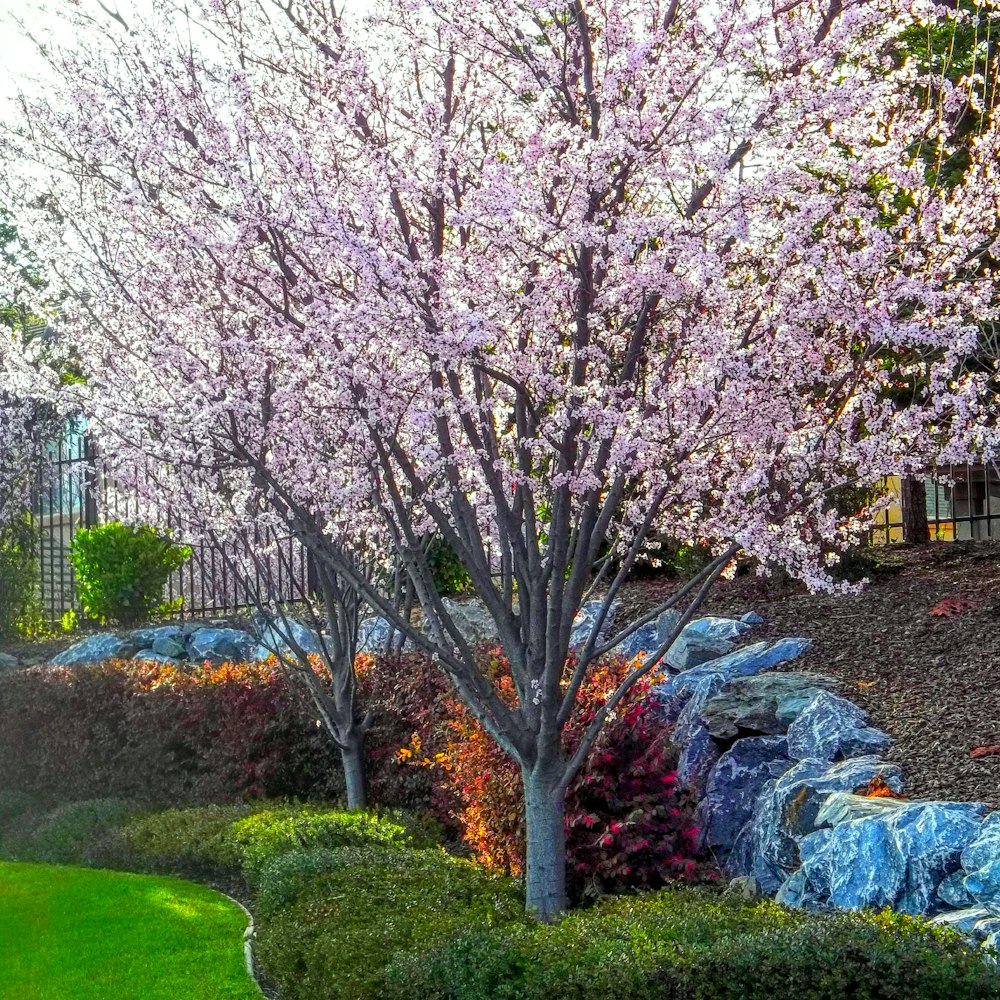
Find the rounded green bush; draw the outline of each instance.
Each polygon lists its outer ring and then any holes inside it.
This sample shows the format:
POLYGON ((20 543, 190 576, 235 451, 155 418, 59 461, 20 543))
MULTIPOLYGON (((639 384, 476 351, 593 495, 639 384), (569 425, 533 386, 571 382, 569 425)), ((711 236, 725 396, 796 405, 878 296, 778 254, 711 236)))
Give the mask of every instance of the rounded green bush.
POLYGON ((177 871, 190 874, 218 869, 239 869, 241 857, 239 845, 232 839, 232 829, 235 824, 259 807, 245 804, 232 805, 213 805, 196 808, 166 810, 137 818, 128 823, 123 832, 123 840, 139 867, 160 871, 177 871))
POLYGON ((288 855, 284 868, 271 867, 263 873, 272 902, 282 898, 281 908, 260 915, 256 954, 287 1000, 373 1000, 380 997, 384 970, 395 954, 434 947, 472 928, 524 921, 523 896, 517 884, 436 850, 420 850, 380 845, 344 848, 299 859, 288 855), (310 878, 308 868, 313 864, 329 870, 310 878))
POLYGON ((242 864, 250 876, 272 860, 288 852, 313 848, 335 848, 375 844, 417 848, 433 846, 438 842, 425 822, 398 812, 382 815, 319 809, 306 806, 286 806, 255 812, 234 823, 229 835, 239 851, 242 864))
POLYGON ((934 929, 912 918, 890 914, 813 914, 788 910, 769 902, 750 906, 696 890, 666 890, 646 896, 619 900, 572 914, 556 926, 512 927, 463 935, 423 954, 399 955, 387 969, 380 1000, 400 1000, 417 996, 424 1000, 675 1000, 977 1000, 1000 999, 1000 973, 981 951, 953 934, 934 929))
POLYGON ((18 859, 54 863, 83 864, 108 864, 119 860, 122 854, 121 828, 140 808, 135 802, 118 799, 97 799, 65 804, 38 817, 27 815, 16 834, 4 842, 5 852, 18 859))
POLYGON ((177 610, 163 605, 163 591, 171 573, 186 563, 192 553, 190 548, 176 544, 169 535, 149 526, 127 526, 119 522, 76 531, 70 549, 70 559, 74 568, 81 603, 86 616, 101 623, 112 621, 127 626, 143 623, 156 611, 177 610))

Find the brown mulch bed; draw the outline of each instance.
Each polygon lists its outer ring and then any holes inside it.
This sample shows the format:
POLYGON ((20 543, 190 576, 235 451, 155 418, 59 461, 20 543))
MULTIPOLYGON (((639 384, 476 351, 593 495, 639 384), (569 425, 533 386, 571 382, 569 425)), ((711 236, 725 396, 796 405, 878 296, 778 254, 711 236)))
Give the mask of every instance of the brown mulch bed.
MULTIPOLYGON (((839 677, 842 694, 868 710, 872 723, 892 735, 894 742, 886 757, 902 764, 909 797, 981 801, 1000 807, 1000 753, 976 759, 969 756, 974 748, 1000 744, 1000 543, 939 543, 930 545, 873 550, 888 565, 860 595, 811 595, 797 587, 777 585, 750 575, 719 583, 705 606, 705 613, 737 615, 753 609, 767 620, 754 632, 759 639, 801 635, 815 640, 813 651, 788 669, 811 669, 839 677), (931 614, 945 600, 944 613, 931 614)), ((625 598, 629 612, 650 604, 657 594, 675 587, 675 580, 651 579, 633 582, 625 598)))

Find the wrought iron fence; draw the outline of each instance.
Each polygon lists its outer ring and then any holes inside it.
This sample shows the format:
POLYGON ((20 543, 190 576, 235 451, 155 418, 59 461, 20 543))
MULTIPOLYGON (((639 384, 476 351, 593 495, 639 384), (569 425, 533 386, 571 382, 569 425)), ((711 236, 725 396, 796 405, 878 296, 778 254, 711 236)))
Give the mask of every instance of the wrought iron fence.
MULTIPOLYGON (((1000 474, 995 466, 970 464, 944 467, 924 480, 926 492, 926 510, 931 540, 944 541, 986 540, 1000 538, 1000 474)), ((872 540, 876 545, 903 541, 903 524, 900 480, 892 479, 888 484, 894 496, 893 504, 880 514, 872 533, 872 540)))
MULTIPOLYGON (((118 490, 101 473, 92 444, 82 425, 70 424, 62 439, 46 446, 36 492, 34 516, 39 529, 40 590, 44 615, 51 622, 59 622, 67 612, 81 612, 79 597, 69 554, 73 538, 78 530, 116 521, 133 521, 139 513, 135 499, 118 490)), ((254 608, 261 593, 283 603, 298 603, 314 590, 315 573, 307 552, 293 538, 276 536, 264 538, 259 535, 243 540, 197 541, 191 544, 192 558, 170 576, 165 589, 165 601, 181 601, 178 616, 208 616, 232 613, 254 608)), ((151 520, 159 527, 182 533, 184 527, 173 511, 167 509, 151 520)))

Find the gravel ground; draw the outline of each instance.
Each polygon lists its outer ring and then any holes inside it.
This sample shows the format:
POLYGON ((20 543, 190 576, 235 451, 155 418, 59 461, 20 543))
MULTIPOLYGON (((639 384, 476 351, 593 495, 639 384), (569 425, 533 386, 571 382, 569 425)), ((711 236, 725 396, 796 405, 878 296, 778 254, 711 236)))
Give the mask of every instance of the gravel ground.
MULTIPOLYGON (((972 749, 1000 743, 1000 543, 940 543, 919 547, 900 546, 884 551, 887 566, 861 594, 844 596, 810 595, 797 587, 776 585, 749 575, 719 584, 704 608, 707 613, 732 614, 755 610, 767 620, 757 633, 759 637, 805 636, 814 640, 814 650, 788 669, 811 669, 832 674, 841 680, 841 693, 868 710, 873 723, 893 736, 894 743, 887 756, 903 765, 909 797, 981 801, 1000 807, 1000 754, 971 758, 972 749), (952 606, 949 614, 931 614, 943 599, 952 606)), ((630 613, 676 585, 671 581, 654 579, 631 583, 626 599, 630 613)))

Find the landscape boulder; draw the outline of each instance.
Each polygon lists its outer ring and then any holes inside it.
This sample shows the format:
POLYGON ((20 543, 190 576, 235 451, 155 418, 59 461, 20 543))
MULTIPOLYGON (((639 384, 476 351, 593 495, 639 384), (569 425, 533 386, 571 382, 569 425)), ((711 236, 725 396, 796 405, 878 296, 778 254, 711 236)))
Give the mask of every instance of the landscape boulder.
POLYGON ((728 741, 744 734, 777 735, 785 733, 789 724, 817 693, 834 687, 837 680, 827 675, 797 671, 774 673, 770 672, 729 680, 705 705, 702 718, 712 736, 721 741, 728 741))
POLYGON ((631 659, 642 653, 652 654, 661 646, 656 621, 647 623, 639 628, 615 647, 614 652, 626 659, 631 659))
POLYGON ((276 653, 288 654, 294 653, 296 645, 308 655, 318 655, 323 653, 323 642, 317 632, 301 623, 291 619, 272 618, 258 613, 254 617, 254 626, 258 645, 253 651, 253 658, 257 660, 265 660, 276 653))
MULTIPOLYGON (((170 660, 178 660, 187 656, 187 648, 181 637, 165 635, 157 638, 152 642, 149 648, 153 653, 170 660)), ((138 652, 135 658, 141 658, 138 652)))
POLYGON ((734 641, 741 638, 751 631, 752 625, 742 620, 713 616, 704 616, 693 620, 686 625, 682 633, 691 636, 698 636, 706 639, 734 641))
POLYGON ((195 663, 208 662, 215 666, 226 662, 243 662, 250 659, 256 647, 253 637, 243 631, 230 628, 200 628, 189 636, 187 646, 188 658, 195 663))
POLYGON ((135 630, 127 634, 127 639, 139 650, 151 649, 156 641, 160 639, 174 639, 185 644, 187 637, 204 625, 200 623, 187 623, 148 627, 135 630))
POLYGON ((671 645, 667 651, 665 658, 668 665, 676 671, 685 671, 728 654, 735 649, 735 644, 729 640, 689 631, 690 624, 671 645))
POLYGON ((981 825, 976 835, 962 852, 961 866, 967 874, 964 879, 964 886, 970 897, 978 903, 989 907, 1000 915, 1000 810, 990 814, 981 825))
MULTIPOLYGON (((570 649, 581 649, 587 644, 604 602, 598 598, 584 603, 577 614, 570 635, 570 649)), ((598 642, 611 636, 611 630, 617 611, 617 602, 613 602, 602 624, 598 637, 598 642)))
POLYGON ((753 875, 766 893, 773 894, 799 864, 798 840, 815 831, 818 812, 828 794, 839 791, 853 791, 879 776, 895 791, 901 791, 902 775, 898 766, 873 757, 861 757, 835 763, 812 759, 798 762, 780 776, 766 783, 757 798, 752 816, 740 831, 726 867, 733 873, 753 875))
POLYGON ((937 896, 946 906, 962 909, 971 906, 975 901, 964 885, 964 880, 966 875, 965 870, 961 869, 944 878, 937 888, 937 896))
POLYGON ((366 618, 360 622, 358 628, 358 634, 357 651, 361 653, 377 653, 383 651, 386 642, 394 629, 390 622, 382 616, 366 618))
POLYGON ((700 800, 704 796, 709 776, 720 757, 720 749, 703 724, 693 728, 680 750, 677 767, 678 783, 696 800, 700 800))
POLYGON ((721 756, 708 778, 704 795, 698 806, 699 823, 704 844, 715 852, 723 860, 733 848, 740 831, 752 816, 758 796, 766 784, 793 765, 787 757, 787 743, 783 736, 757 736, 738 740, 721 756))
POLYGON ((981 940, 1000 927, 1000 919, 989 910, 980 906, 973 906, 941 913, 931 918, 929 922, 935 926, 944 927, 967 935, 975 940, 981 940))
POLYGON ((473 645, 484 643, 497 643, 499 639, 497 625, 481 600, 475 599, 461 603, 447 598, 442 598, 442 603, 450 615, 467 642, 473 645))
POLYGON ((152 662, 173 667, 182 667, 185 661, 178 658, 165 655, 150 648, 136 652, 132 658, 137 661, 141 661, 152 662))
POLYGON ((56 666, 73 666, 99 662, 111 659, 127 658, 134 654, 136 647, 130 640, 113 633, 103 633, 91 636, 76 643, 51 659, 50 664, 56 666))
POLYGON ((0 653, 0 673, 8 672, 17 669, 20 665, 20 664, 17 658, 10 654, 0 653))
POLYGON ((962 850, 975 836, 987 807, 978 803, 914 802, 879 815, 848 821, 803 837, 799 843, 803 890, 838 909, 892 908, 896 911, 916 915, 932 913, 941 908, 936 890, 942 881, 959 868, 962 850))
POLYGON ((654 687, 651 692, 665 718, 675 720, 695 689, 705 691, 715 684, 711 694, 715 694, 723 684, 737 677, 753 675, 770 669, 782 663, 796 659, 810 648, 812 641, 802 638, 787 638, 773 642, 758 642, 681 673, 654 687))
POLYGON ((887 734, 865 724, 866 714, 855 704, 828 691, 818 691, 798 713, 787 729, 789 756, 797 760, 813 759, 831 760, 876 754, 886 750, 891 742, 887 734))

